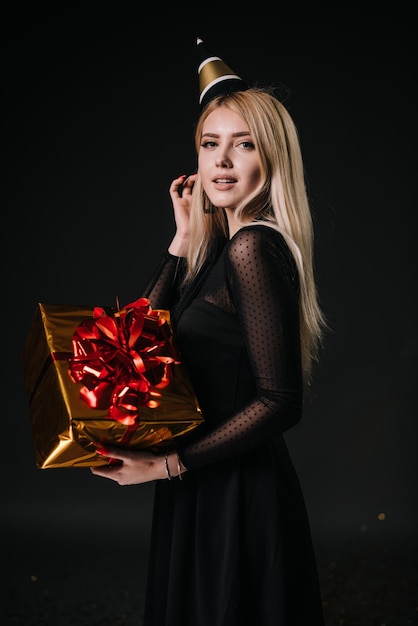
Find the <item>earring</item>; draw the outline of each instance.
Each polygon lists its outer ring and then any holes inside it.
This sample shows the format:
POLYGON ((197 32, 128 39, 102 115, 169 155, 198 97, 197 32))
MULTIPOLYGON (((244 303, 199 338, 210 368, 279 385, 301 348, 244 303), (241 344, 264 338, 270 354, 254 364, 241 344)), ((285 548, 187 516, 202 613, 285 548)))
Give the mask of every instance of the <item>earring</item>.
POLYGON ((204 213, 207 214, 213 214, 216 212, 216 208, 209 200, 208 202, 208 206, 205 206, 203 210, 204 213))

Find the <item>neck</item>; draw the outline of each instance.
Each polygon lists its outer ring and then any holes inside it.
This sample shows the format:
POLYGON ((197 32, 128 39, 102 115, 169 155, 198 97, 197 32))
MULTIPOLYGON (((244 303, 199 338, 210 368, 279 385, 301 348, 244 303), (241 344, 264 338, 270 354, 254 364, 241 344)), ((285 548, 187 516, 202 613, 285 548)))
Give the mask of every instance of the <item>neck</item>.
POLYGON ((237 231, 241 228, 241 226, 234 218, 234 210, 232 209, 225 209, 228 224, 229 238, 232 238, 237 231))

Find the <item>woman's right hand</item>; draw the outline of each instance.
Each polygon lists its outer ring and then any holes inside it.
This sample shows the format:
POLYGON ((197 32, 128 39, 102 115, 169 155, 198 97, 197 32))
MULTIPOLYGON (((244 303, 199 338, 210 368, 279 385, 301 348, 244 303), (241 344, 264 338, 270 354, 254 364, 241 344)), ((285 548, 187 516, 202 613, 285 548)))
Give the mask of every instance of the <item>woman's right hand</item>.
POLYGON ((175 256, 186 256, 189 239, 189 224, 192 193, 197 174, 193 174, 188 176, 183 175, 173 180, 170 186, 169 191, 173 205, 176 228, 176 233, 169 247, 168 251, 175 256))

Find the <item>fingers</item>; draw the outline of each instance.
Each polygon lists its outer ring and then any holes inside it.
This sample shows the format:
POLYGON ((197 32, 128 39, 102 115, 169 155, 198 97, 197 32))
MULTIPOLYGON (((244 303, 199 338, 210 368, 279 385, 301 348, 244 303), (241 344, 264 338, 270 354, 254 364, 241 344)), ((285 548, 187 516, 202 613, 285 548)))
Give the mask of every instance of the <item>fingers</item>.
POLYGON ((193 190, 194 185, 196 181, 197 175, 197 173, 190 175, 186 177, 182 184, 182 195, 191 195, 193 190))
POLYGON ((157 457, 149 451, 143 450, 124 450, 122 453, 119 448, 111 447, 99 448, 101 454, 105 452, 104 456, 109 458, 109 465, 91 466, 90 470, 93 475, 109 479, 116 482, 120 485, 138 484, 158 479, 163 477, 163 468, 164 457, 157 457))
POLYGON ((137 450, 108 446, 101 446, 96 448, 96 452, 101 455, 110 459, 109 465, 118 466, 124 464, 131 464, 136 462, 139 460, 143 461, 144 459, 153 458, 153 454, 149 451, 145 450, 137 450))
POLYGON ((102 447, 96 448, 96 452, 100 455, 109 459, 107 465, 89 467, 92 474, 113 480, 120 483, 120 471, 125 463, 123 462, 130 458, 130 452, 128 451, 113 447, 102 447))
POLYGON ((107 466, 93 467, 95 466, 90 467, 90 470, 93 475, 109 479, 118 482, 120 485, 120 470, 124 465, 120 463, 115 464, 111 463, 107 466))
POLYGON ((171 184, 169 189, 171 196, 175 198, 182 197, 184 193, 191 194, 197 175, 197 173, 189 175, 184 174, 173 180, 171 184))
POLYGON ((102 446, 96 448, 96 452, 100 455, 111 458, 113 462, 114 461, 120 461, 122 462, 130 457, 130 453, 129 451, 114 447, 102 446))

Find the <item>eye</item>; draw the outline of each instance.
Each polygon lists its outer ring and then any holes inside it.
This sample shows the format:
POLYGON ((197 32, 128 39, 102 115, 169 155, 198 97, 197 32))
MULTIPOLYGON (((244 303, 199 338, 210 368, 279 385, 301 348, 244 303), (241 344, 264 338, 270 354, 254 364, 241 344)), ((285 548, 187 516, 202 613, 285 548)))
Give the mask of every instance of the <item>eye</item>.
POLYGON ((246 150, 253 150, 255 149, 255 145, 253 142, 249 141, 241 141, 239 145, 246 150))
POLYGON ((201 145, 202 148, 212 148, 216 146, 217 145, 216 142, 208 140, 206 140, 202 142, 201 145))

